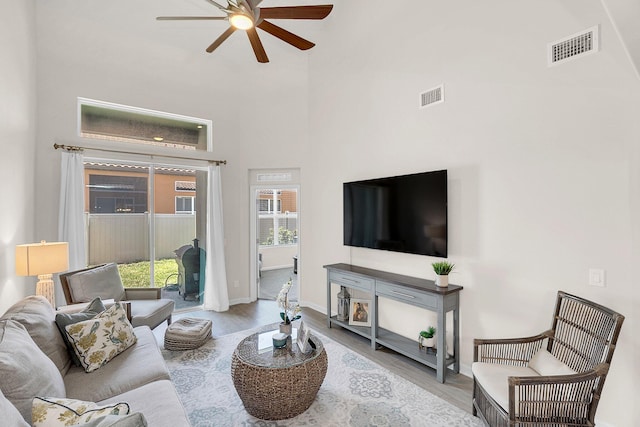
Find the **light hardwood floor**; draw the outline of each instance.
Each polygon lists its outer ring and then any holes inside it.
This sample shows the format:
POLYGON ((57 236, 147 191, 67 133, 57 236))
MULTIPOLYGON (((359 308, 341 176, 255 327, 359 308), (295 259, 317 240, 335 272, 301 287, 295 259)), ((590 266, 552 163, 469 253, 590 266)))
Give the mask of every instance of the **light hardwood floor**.
MULTIPOLYGON (((436 395, 463 410, 471 413, 472 383, 471 379, 461 374, 448 373, 444 384, 440 384, 436 379, 436 374, 435 370, 418 363, 406 357, 384 348, 376 350, 372 349, 369 341, 351 332, 335 326, 329 329, 326 322, 326 315, 309 308, 304 308, 302 313, 304 321, 311 328, 375 362, 392 372, 436 395)), ((230 307, 229 311, 220 313, 200 310, 174 314, 173 319, 177 319, 181 317, 195 317, 212 319, 213 329, 213 338, 280 321, 278 308, 275 301, 259 300, 255 303, 234 305, 230 307)), ((154 333, 159 343, 163 342, 164 333, 167 325, 165 323, 154 329, 154 333)))

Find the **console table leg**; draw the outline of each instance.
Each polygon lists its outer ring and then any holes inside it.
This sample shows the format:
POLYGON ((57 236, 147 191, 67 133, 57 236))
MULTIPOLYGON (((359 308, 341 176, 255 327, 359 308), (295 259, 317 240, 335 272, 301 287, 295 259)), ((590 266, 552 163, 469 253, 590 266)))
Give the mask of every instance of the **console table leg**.
POLYGON ((446 341, 446 312, 443 308, 438 310, 437 315, 437 351, 436 359, 437 381, 444 384, 446 372, 446 358, 447 354, 446 341))

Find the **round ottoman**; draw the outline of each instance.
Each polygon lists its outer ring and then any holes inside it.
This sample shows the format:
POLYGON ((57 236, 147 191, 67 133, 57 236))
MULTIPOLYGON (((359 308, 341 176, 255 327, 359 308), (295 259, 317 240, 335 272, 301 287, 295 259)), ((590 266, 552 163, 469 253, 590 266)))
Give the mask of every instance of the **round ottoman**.
POLYGON ((187 318, 181 318, 171 323, 166 330, 164 340, 164 345, 165 349, 175 351, 191 350, 201 346, 211 337, 212 321, 207 319, 187 318))

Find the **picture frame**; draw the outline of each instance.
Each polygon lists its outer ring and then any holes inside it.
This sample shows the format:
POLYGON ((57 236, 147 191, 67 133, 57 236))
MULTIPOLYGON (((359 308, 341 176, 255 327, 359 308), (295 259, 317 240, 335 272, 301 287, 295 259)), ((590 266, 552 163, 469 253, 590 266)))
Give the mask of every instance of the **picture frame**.
POLYGON ((304 321, 301 321, 299 326, 297 330, 296 342, 299 348, 302 353, 307 353, 311 348, 309 341, 311 334, 311 332, 307 325, 304 324, 304 321))
POLYGON ((349 325, 362 326, 371 326, 371 321, 370 308, 371 300, 363 299, 351 298, 349 306, 349 325))

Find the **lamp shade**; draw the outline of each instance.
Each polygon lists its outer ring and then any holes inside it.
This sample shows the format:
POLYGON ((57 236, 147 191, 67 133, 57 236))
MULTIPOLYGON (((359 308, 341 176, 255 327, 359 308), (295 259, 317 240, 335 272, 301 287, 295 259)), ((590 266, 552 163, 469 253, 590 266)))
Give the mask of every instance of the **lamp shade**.
POLYGON ((68 242, 48 242, 42 241, 41 243, 18 245, 16 247, 16 274, 20 276, 36 276, 46 274, 51 274, 68 270, 68 242))

